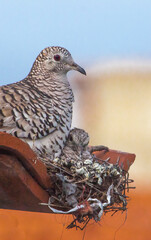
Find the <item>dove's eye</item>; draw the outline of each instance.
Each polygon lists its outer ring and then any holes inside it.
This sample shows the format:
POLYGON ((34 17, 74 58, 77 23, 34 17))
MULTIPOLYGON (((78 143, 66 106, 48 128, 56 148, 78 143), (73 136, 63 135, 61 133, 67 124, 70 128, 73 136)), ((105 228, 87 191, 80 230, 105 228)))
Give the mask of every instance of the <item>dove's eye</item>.
POLYGON ((58 55, 54 55, 54 60, 56 61, 60 61, 60 57, 61 59, 60 55, 56 54, 58 55))

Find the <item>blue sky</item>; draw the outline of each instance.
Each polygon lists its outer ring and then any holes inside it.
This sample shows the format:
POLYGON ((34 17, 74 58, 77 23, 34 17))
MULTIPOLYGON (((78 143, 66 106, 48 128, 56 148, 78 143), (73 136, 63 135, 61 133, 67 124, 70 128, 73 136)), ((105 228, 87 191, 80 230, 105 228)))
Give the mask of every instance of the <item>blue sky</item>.
POLYGON ((58 45, 66 47, 71 53, 76 62, 85 66, 92 63, 96 62, 100 59, 130 57, 151 58, 151 1, 149 0, 101 0, 64 0, 60 1, 52 0, 28 0, 24 1, 16 0, 15 1, 9 0, 5 1, 0 0, 0 49, 1 53, 0 64, 0 85, 17 81, 23 79, 28 73, 36 57, 43 48, 53 45, 58 45))

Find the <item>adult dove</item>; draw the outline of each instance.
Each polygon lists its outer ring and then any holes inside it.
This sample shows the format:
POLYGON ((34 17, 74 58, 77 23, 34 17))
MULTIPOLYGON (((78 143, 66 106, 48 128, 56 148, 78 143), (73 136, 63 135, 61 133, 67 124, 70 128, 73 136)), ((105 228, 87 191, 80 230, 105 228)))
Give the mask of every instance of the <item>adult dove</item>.
POLYGON ((41 51, 34 63, 31 70, 26 78, 18 82, 0 87, 0 131, 9 133, 19 138, 28 143, 33 150, 41 157, 46 157, 53 159, 61 154, 61 151, 64 146, 70 130, 72 119, 72 107, 74 99, 73 93, 67 78, 67 72, 71 70, 75 70, 85 75, 86 75, 85 70, 75 63, 71 55, 67 49, 58 46, 56 47, 48 47, 41 51))

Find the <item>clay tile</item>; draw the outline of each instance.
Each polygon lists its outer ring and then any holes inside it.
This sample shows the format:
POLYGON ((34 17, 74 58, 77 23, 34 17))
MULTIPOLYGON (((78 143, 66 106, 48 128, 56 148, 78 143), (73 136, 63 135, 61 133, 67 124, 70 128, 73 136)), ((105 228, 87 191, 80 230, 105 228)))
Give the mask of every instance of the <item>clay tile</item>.
POLYGON ((1 208, 15 209, 22 210, 35 211, 46 212, 50 212, 48 207, 42 206, 38 204, 41 202, 48 202, 49 195, 46 190, 51 187, 49 176, 47 174, 46 168, 43 163, 38 160, 36 155, 27 144, 22 141, 21 140, 6 133, 0 132, 0 170, 1 168, 0 175, 0 196, 1 208))
POLYGON ((110 150, 106 152, 105 151, 101 151, 95 152, 93 153, 100 159, 106 161, 106 160, 110 163, 114 164, 118 164, 121 168, 127 172, 128 172, 128 171, 130 167, 133 163, 135 160, 135 156, 136 158, 135 154, 124 152, 108 149, 110 150))

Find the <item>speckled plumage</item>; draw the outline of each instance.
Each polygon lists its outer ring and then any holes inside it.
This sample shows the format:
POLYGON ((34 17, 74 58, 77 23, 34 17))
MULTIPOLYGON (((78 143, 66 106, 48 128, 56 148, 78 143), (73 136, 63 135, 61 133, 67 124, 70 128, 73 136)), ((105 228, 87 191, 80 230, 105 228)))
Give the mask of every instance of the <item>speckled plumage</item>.
POLYGON ((71 166, 75 166, 78 168, 79 168, 84 165, 84 162, 90 160, 91 162, 92 163, 95 157, 93 154, 94 151, 99 151, 103 150, 108 151, 108 149, 107 147, 102 145, 96 146, 88 146, 89 142, 89 135, 85 130, 77 128, 73 128, 69 133, 68 138, 62 151, 62 153, 59 159, 56 159, 57 162, 61 165, 65 165, 71 167, 71 166))
POLYGON ((74 163, 77 164, 77 162, 81 163, 86 159, 92 159, 92 156, 90 152, 88 147, 89 141, 89 137, 88 133, 83 130, 84 129, 75 128, 70 131, 70 132, 64 148, 63 147, 62 153, 60 159, 60 163, 63 164, 67 165, 69 164, 74 165, 74 163))
POLYGON ((38 56, 35 61, 30 72, 26 78, 19 82, 3 86, 0 87, 0 131, 9 133, 19 138, 28 143, 31 147, 39 156, 52 158, 59 156, 66 140, 71 126, 72 116, 72 104, 74 100, 73 93, 66 75, 69 70, 76 70, 84 74, 86 74, 84 70, 74 62, 69 52, 65 48, 57 47, 47 47, 38 56))

